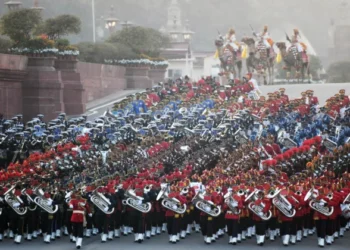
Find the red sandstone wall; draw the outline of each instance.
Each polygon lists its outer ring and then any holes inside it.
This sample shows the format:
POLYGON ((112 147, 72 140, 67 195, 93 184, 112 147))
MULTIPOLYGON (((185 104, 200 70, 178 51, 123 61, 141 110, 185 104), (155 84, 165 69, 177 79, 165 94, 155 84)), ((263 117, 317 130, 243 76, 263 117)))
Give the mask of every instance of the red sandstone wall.
POLYGON ((23 56, 12 55, 4 54, 0 54, 0 113, 4 114, 6 118, 10 118, 19 113, 22 113, 22 85, 21 83, 23 78, 26 74, 27 57, 23 56))
POLYGON ((124 67, 109 65, 94 64, 92 63, 78 62, 77 66, 77 70, 80 74, 81 80, 85 90, 84 98, 86 103, 109 95, 115 92, 120 91, 126 88, 125 71, 124 67))

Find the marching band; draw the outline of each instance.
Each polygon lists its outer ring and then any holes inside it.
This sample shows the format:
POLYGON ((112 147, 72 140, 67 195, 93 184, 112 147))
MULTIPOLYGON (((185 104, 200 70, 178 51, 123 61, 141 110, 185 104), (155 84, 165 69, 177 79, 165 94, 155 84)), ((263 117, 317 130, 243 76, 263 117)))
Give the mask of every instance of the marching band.
POLYGON ((102 243, 113 240, 124 235, 134 234, 134 242, 140 243, 167 231, 170 243, 175 244, 195 232, 202 234, 204 243, 212 244, 227 234, 229 244, 235 245, 253 237, 260 246, 280 238, 282 245, 297 244, 313 234, 317 234, 317 244, 321 247, 335 243, 337 238, 346 236, 345 232, 350 229, 350 181, 349 162, 350 158, 349 101, 344 90, 329 99, 324 107, 319 107, 318 100, 311 90, 301 94, 301 99, 290 99, 283 89, 269 94, 267 99, 258 93, 252 94, 254 84, 250 74, 247 82, 234 81, 223 89, 214 79, 205 78, 198 83, 183 82, 181 78, 176 83, 177 89, 173 90, 172 84, 164 84, 146 92, 117 103, 114 109, 92 122, 83 117, 67 120, 64 114, 46 124, 41 115, 27 123, 24 129, 19 117, 1 122, 1 165, 7 168, 0 169, 0 240, 11 239, 18 244, 34 240, 41 235, 45 243, 50 244, 56 239, 67 235, 79 250, 83 245, 83 239, 99 235, 102 243), (187 95, 190 88, 194 95, 187 95))

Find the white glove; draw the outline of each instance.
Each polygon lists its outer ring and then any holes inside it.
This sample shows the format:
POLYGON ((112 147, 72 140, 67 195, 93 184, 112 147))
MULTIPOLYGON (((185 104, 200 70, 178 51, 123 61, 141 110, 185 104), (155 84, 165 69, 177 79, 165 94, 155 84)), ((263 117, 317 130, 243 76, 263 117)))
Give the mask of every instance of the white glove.
POLYGON ((108 207, 106 207, 105 209, 104 207, 104 212, 107 212, 108 211, 108 207))
POLYGON ((208 206, 206 206, 205 209, 205 211, 209 212, 210 211, 210 207, 208 206))
POLYGON ((1 196, 0 198, 0 202, 3 202, 3 198, 1 196))
POLYGON ((73 205, 71 204, 70 203, 69 208, 73 209, 73 205))
POLYGON ((138 200, 137 203, 137 205, 140 205, 138 206, 142 205, 142 201, 140 200, 138 200))
POLYGON ((91 217, 92 217, 92 213, 89 213, 88 216, 91 217))
POLYGON ((53 201, 51 200, 53 199, 48 199, 47 204, 49 206, 51 206, 53 201))
POLYGON ((13 204, 13 207, 17 208, 18 206, 19 208, 20 204, 21 203, 17 202, 13 204))
POLYGON ((263 216, 263 212, 259 212, 258 214, 259 216, 263 216))
POLYGON ((172 206, 173 210, 177 210, 178 206, 176 205, 174 205, 172 206))
POLYGON ((238 206, 238 202, 232 202, 232 206, 237 207, 238 206))
POLYGON ((319 204, 322 206, 326 205, 325 204, 325 203, 321 201, 319 204))

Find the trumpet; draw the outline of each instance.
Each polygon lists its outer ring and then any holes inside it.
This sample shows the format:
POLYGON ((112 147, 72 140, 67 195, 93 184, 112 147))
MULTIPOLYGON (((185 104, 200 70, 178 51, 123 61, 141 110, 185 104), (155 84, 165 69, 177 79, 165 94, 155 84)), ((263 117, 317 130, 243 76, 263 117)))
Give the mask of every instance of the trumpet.
POLYGON ((179 214, 183 214, 185 213, 187 208, 186 204, 184 204, 182 205, 178 199, 174 198, 169 198, 168 195, 167 191, 167 187, 163 187, 165 188, 162 188, 158 195, 156 200, 159 201, 157 200, 163 199, 161 203, 163 207, 172 211, 179 214))
POLYGON ((98 207, 103 213, 107 214, 111 214, 114 212, 114 208, 113 207, 110 211, 109 208, 110 204, 111 206, 111 202, 101 193, 97 191, 100 187, 98 187, 93 191, 90 199, 92 203, 98 207))
POLYGON ((4 193, 5 200, 10 207, 18 214, 21 215, 23 215, 27 213, 27 208, 25 207, 20 207, 21 203, 23 205, 24 203, 22 199, 14 194, 15 185, 14 185, 4 193))
POLYGON ((201 193, 203 192, 200 191, 193 197, 192 202, 198 209, 213 217, 215 217, 219 216, 221 212, 221 208, 220 207, 215 205, 212 201, 206 201, 204 198, 205 192, 201 193))
POLYGON ((143 204, 142 201, 143 201, 143 197, 137 196, 133 190, 129 188, 128 188, 125 193, 125 195, 127 198, 127 199, 122 201, 123 205, 127 205, 143 213, 148 213, 151 209, 151 203, 149 202, 143 204))

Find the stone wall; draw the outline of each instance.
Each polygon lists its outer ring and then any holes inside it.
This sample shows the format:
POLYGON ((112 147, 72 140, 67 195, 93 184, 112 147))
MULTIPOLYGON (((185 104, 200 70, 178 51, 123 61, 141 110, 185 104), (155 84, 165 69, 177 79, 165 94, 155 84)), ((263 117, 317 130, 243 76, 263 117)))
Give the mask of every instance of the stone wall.
POLYGON ((96 64, 92 63, 78 62, 77 66, 77 70, 80 74, 81 81, 85 90, 84 95, 84 99, 85 103, 101 98, 111 94, 126 89, 125 68, 123 67, 108 65, 96 64))
POLYGON ((27 57, 14 55, 0 54, 0 113, 10 118, 19 113, 22 113, 22 81, 27 74, 26 68, 27 62, 27 57))
POLYGON ((127 68, 119 66, 98 64, 79 62, 74 59, 60 59, 53 57, 30 57, 4 54, 0 54, 0 113, 4 114, 6 118, 10 118, 16 114, 23 113, 25 121, 40 113, 45 115, 46 121, 56 117, 58 113, 64 112, 68 115, 78 115, 86 112, 86 103, 102 98, 117 92, 132 88, 143 89, 152 87, 157 82, 163 81, 166 69, 151 69, 147 67, 137 67, 127 68))

